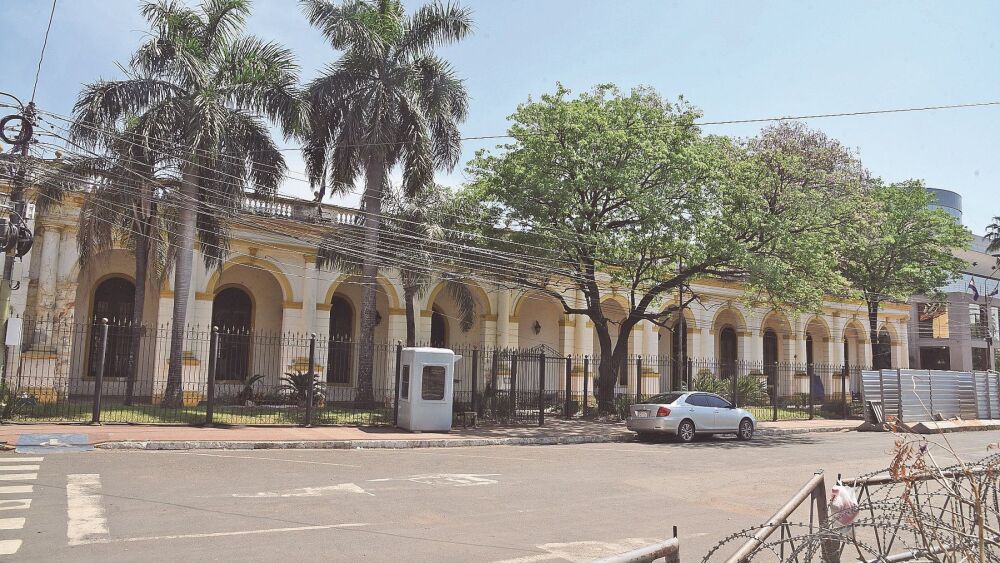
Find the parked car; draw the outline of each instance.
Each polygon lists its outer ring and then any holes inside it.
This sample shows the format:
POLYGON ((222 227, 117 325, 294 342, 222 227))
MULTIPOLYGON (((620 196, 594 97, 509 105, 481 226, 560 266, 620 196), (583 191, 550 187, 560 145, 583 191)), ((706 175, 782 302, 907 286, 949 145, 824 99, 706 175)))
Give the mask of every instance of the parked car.
POLYGON ((628 429, 637 433, 640 439, 652 437, 657 434, 673 434, 679 441, 690 442, 699 434, 735 434, 739 440, 751 440, 756 426, 756 419, 751 413, 738 407, 716 394, 703 392, 672 392, 654 396, 641 403, 630 406, 626 425, 628 429))

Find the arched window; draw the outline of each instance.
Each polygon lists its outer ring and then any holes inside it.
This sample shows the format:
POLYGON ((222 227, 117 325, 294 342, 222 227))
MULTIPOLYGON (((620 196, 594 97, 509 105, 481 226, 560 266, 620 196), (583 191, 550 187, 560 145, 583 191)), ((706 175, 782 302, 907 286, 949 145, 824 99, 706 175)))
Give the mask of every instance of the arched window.
POLYGON ((807 372, 811 375, 813 371, 814 363, 814 343, 813 338, 811 334, 807 333, 806 338, 806 362, 807 372))
POLYGON ((891 369, 891 338, 887 330, 884 328, 878 333, 877 354, 873 362, 875 369, 891 369))
POLYGON ((445 316, 437 306, 433 306, 431 320, 431 347, 446 348, 448 343, 447 324, 445 316))
POLYGON ((110 323, 103 377, 128 377, 131 361, 134 355, 132 348, 128 323, 133 320, 135 287, 130 280, 120 277, 111 277, 101 282, 95 289, 92 310, 92 326, 90 342, 88 376, 95 377, 100 365, 100 332, 97 325, 103 319, 108 319, 110 323))
POLYGON ((688 356, 687 343, 687 326, 686 319, 682 316, 675 324, 671 334, 671 355, 673 371, 672 385, 672 389, 680 389, 681 382, 687 382, 687 360, 688 356))
POLYGON ((245 380, 248 375, 250 364, 253 303, 248 293, 239 287, 228 287, 216 293, 213 303, 212 316, 212 325, 220 329, 219 346, 216 373, 216 378, 222 380, 245 380))
POLYGON ((778 342, 778 338, 776 332, 770 328, 764 331, 763 340, 763 371, 768 380, 768 385, 772 387, 776 385, 777 379, 779 355, 778 342))
POLYGON ((353 309, 347 299, 340 296, 334 296, 331 302, 329 325, 329 346, 327 374, 327 382, 334 383, 350 383, 353 354, 353 342, 354 316, 353 309))
POLYGON ((737 335, 735 329, 728 326, 722 329, 719 339, 720 344, 719 357, 721 364, 721 376, 727 378, 735 375, 738 356, 738 350, 737 335))

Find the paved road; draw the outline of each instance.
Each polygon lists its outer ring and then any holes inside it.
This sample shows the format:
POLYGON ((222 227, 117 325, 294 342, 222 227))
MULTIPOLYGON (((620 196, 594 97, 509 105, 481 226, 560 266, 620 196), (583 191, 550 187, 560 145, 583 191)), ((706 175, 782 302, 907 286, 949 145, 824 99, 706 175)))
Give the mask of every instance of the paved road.
MULTIPOLYGON (((0 455, 0 554, 2 561, 262 561, 266 560, 421 561, 581 561, 667 536, 672 525, 679 526, 685 560, 698 560, 717 539, 740 528, 761 522, 817 469, 851 476, 886 466, 895 438, 885 434, 836 433, 799 435, 758 440, 748 444, 722 438, 688 445, 627 443, 562 446, 453 448, 406 450, 300 451, 113 452, 109 451, 0 455)), ((984 456, 987 444, 1000 442, 1000 431, 953 435, 948 439, 969 460, 984 456)))

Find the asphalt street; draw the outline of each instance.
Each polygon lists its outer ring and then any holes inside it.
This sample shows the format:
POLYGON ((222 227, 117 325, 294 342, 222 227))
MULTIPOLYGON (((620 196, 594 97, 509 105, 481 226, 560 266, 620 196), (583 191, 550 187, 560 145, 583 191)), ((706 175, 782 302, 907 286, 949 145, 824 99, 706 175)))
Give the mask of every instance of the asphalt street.
MULTIPOLYGON (((883 468, 890 462, 895 437, 885 434, 847 432, 760 438, 748 444, 724 437, 685 445, 670 443, 640 443, 390 450, 342 450, 133 452, 113 451, 0 455, 0 554, 2 561, 506 561, 510 562, 583 561, 668 537, 672 526, 678 526, 683 560, 696 562, 719 539, 742 528, 761 523, 820 468, 833 480, 839 472, 847 477, 883 468)), ((988 444, 1000 442, 1000 431, 949 435, 950 446, 965 460, 986 456, 988 444)), ((952 454, 935 448, 937 458, 945 463, 952 454)))

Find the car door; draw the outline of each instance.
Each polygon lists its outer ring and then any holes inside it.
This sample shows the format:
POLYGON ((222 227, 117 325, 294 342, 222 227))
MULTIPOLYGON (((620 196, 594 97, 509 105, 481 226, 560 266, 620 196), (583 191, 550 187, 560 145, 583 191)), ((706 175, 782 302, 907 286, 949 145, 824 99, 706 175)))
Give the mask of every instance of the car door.
POLYGON ((697 431, 712 431, 715 427, 715 408, 710 405, 708 395, 701 393, 696 393, 689 396, 686 401, 689 406, 689 416, 693 421, 697 431))
POLYGON ((737 410, 727 401, 721 397, 713 396, 709 396, 709 400, 714 407, 715 421, 715 429, 720 432, 733 432, 737 431, 740 420, 740 416, 737 410))

